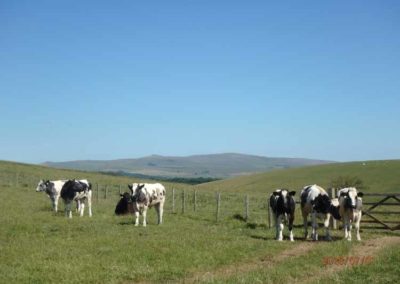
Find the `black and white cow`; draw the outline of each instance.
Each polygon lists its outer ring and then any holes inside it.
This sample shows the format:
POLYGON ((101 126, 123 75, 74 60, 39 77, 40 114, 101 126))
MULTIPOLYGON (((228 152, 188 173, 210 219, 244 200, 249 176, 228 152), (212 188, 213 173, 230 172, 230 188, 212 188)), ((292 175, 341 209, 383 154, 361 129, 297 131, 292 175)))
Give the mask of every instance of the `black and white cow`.
POLYGON ((132 196, 130 193, 126 192, 122 193, 124 194, 120 194, 120 196, 121 198, 116 206, 115 210, 115 214, 118 215, 125 215, 130 213, 134 215, 135 211, 139 211, 134 209, 134 205, 132 200, 132 196))
POLYGON ((356 237, 358 241, 361 241, 360 233, 359 233, 361 217, 362 217, 362 201, 363 193, 357 191, 356 187, 350 187, 348 188, 344 188, 338 191, 339 205, 339 211, 343 221, 345 234, 345 238, 350 242, 352 238, 351 235, 352 223, 354 223, 356 231, 356 237))
MULTIPOLYGON (((58 210, 58 203, 63 185, 68 181, 66 180, 57 180, 53 181, 47 180, 40 180, 36 189, 36 192, 44 192, 49 196, 52 206, 53 209, 56 213, 58 210)), ((76 199, 76 207, 78 212, 80 212, 80 201, 76 199)), ((86 180, 82 180, 80 181, 84 181, 86 180)))
POLYGON ((301 203, 301 208, 303 219, 305 240, 308 236, 308 215, 312 214, 311 215, 312 219, 312 231, 311 238, 314 240, 318 240, 317 228, 318 228, 317 218, 319 219, 323 219, 326 233, 326 239, 331 240, 329 225, 331 214, 330 212, 323 210, 316 210, 315 206, 315 199, 320 196, 325 196, 329 197, 326 191, 321 187, 315 184, 313 185, 305 186, 302 190, 300 195, 301 203))
POLYGON ((270 199, 270 206, 272 210, 275 222, 276 230, 276 238, 279 242, 283 240, 283 229, 284 227, 283 222, 287 217, 288 223, 289 235, 290 241, 294 241, 293 233, 292 228, 293 230, 293 225, 295 210, 295 202, 293 196, 295 195, 295 191, 289 191, 285 189, 277 189, 271 194, 270 199))
POLYGON ((146 183, 142 184, 134 183, 128 186, 131 191, 132 199, 134 204, 135 216, 135 226, 139 226, 139 215, 143 215, 143 226, 147 226, 147 212, 148 208, 154 206, 157 212, 158 218, 158 224, 162 224, 163 220, 163 208, 165 200, 166 191, 163 185, 159 183, 152 184, 146 183))
POLYGON ((68 180, 62 187, 60 195, 63 200, 65 204, 65 212, 67 217, 72 218, 72 214, 71 207, 73 201, 79 201, 80 205, 79 212, 80 216, 83 216, 84 212, 85 205, 85 201, 87 201, 88 207, 88 212, 90 217, 92 216, 91 203, 92 194, 91 185, 87 180, 68 180))

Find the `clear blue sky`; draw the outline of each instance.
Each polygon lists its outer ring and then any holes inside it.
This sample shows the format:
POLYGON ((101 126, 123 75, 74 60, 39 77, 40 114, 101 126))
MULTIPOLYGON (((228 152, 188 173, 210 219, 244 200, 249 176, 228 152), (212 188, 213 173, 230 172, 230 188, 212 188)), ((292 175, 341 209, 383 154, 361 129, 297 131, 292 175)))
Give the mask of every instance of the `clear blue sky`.
POLYGON ((52 160, 135 158, 152 154, 177 155, 235 152, 270 156, 315 158, 341 161, 400 158, 400 1, 255 1, 15 1, 1 0, 0 8, 0 159, 35 163, 52 160))

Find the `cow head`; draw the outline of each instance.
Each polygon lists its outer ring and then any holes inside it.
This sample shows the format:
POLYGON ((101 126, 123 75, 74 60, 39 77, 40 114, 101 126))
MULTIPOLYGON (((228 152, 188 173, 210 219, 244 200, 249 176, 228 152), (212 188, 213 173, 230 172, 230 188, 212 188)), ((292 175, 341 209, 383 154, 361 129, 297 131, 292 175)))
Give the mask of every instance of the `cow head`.
POLYGON ((50 187, 50 181, 48 180, 40 180, 36 189, 36 192, 40 192, 45 191, 50 187))
POLYGON ((339 199, 346 209, 357 209, 361 203, 362 202, 361 198, 363 197, 363 193, 361 192, 357 192, 356 188, 349 188, 346 190, 341 190, 340 192, 339 199))
POLYGON ((285 189, 281 189, 283 190, 277 190, 273 192, 274 200, 275 198, 274 203, 275 201, 277 211, 281 212, 290 213, 294 213, 295 203, 293 196, 295 195, 295 191, 289 191, 285 189))
POLYGON ((135 183, 131 185, 128 185, 129 189, 131 190, 132 200, 134 202, 142 203, 146 201, 146 196, 142 189, 145 187, 145 184, 139 184, 135 183))

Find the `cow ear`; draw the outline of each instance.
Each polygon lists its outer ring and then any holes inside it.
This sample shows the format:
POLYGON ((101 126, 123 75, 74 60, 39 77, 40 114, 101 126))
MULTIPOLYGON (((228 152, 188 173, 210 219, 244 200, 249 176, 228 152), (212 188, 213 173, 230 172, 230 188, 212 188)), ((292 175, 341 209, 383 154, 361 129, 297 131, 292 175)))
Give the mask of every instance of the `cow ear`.
POLYGON ((119 193, 120 197, 123 197, 124 195, 120 193, 120 195, 119 193))
POLYGON ((365 195, 361 192, 358 192, 357 196, 359 197, 363 197, 365 195))
POLYGON ((133 188, 133 186, 129 184, 128 183, 128 187, 131 191, 133 188))
POLYGON ((274 191, 273 194, 275 196, 277 196, 281 193, 279 192, 278 192, 274 191))
POLYGON ((291 196, 293 196, 297 193, 294 191, 293 191, 289 192, 290 197, 291 196))

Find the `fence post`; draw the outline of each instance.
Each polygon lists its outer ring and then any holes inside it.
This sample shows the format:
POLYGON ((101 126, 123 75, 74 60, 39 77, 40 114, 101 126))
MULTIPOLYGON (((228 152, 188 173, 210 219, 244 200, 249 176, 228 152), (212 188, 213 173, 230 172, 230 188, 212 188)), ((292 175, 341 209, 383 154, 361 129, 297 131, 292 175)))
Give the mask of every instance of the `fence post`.
POLYGON ((106 184, 105 187, 104 199, 107 199, 107 195, 108 187, 106 184))
POLYGON ((271 209, 270 204, 268 199, 267 201, 267 207, 268 213, 267 211, 268 215, 268 226, 269 230, 271 228, 272 218, 271 209))
POLYGON ((172 191, 172 213, 175 213, 175 188, 173 188, 172 191))
MULTIPOLYGON (((336 231, 337 227, 337 221, 331 214, 331 228, 335 229, 336 231)), ((330 190, 330 194, 331 200, 333 197, 334 199, 336 194, 335 190, 336 192, 335 188, 331 188, 330 190)))
POLYGON ((122 192, 121 189, 121 185, 119 185, 119 194, 123 193, 122 192))
POLYGON ((182 214, 186 213, 185 212, 185 202, 186 204, 185 195, 185 190, 182 190, 182 214))
POLYGON ((244 217, 246 222, 248 221, 249 215, 249 197, 247 194, 245 197, 245 208, 244 217))
POLYGON ((216 216, 216 222, 220 221, 219 220, 220 210, 220 194, 218 191, 217 195, 217 199, 216 197, 217 201, 216 216))
POLYGON ((99 185, 100 184, 96 183, 96 191, 97 195, 96 193, 97 197, 97 203, 99 200, 99 185))
POLYGON ((193 201, 194 205, 194 212, 196 212, 197 208, 197 191, 195 188, 194 193, 193 201))

